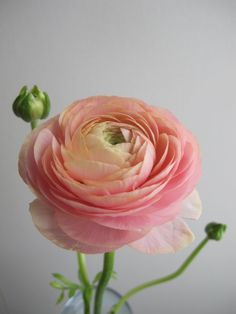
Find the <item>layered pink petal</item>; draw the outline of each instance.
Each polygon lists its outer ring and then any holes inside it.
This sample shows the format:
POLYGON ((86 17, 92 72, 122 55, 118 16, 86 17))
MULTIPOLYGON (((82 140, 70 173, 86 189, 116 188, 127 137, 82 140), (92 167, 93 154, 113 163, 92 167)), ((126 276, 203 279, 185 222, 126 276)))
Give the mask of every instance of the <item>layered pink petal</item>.
POLYGON ((30 210, 32 217, 34 223, 36 227, 42 235, 60 247, 71 250, 79 251, 83 252, 87 254, 96 253, 101 253, 106 252, 106 247, 98 247, 82 243, 79 242, 71 238, 65 233, 62 230, 58 225, 55 218, 54 211, 47 204, 37 199, 30 204, 30 210))
POLYGON ((150 254, 165 253, 173 253, 185 247, 191 243, 194 239, 194 235, 189 228, 179 217, 171 222, 169 222, 160 226, 153 228, 147 235, 140 239, 128 245, 144 253, 150 254))
POLYGON ((152 213, 152 214, 135 215, 129 216, 131 215, 121 216, 117 216, 95 217, 91 217, 91 219, 101 225, 116 229, 127 230, 137 231, 150 229, 152 227, 161 225, 173 219, 173 214, 171 215, 165 214, 167 215, 160 215, 152 213))
POLYGON ((180 216, 184 218, 193 219, 198 219, 200 216, 202 212, 202 205, 200 197, 198 192, 195 188, 186 199, 185 197, 181 207, 182 209, 180 213, 180 216))
POLYGON ((56 211, 55 215, 58 224, 63 231, 70 237, 76 240, 86 244, 105 247, 108 249, 117 248, 122 246, 133 241, 142 237, 147 233, 147 230, 133 231, 113 229, 108 227, 103 226, 94 222, 90 219, 88 219, 81 217, 69 215, 60 211, 56 211))

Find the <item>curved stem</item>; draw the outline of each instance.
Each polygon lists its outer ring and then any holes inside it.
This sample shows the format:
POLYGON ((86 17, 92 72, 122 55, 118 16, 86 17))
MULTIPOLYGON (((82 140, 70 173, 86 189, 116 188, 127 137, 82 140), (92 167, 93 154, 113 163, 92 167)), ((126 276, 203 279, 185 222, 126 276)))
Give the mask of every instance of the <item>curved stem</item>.
POLYGON ((194 259, 207 243, 210 240, 207 236, 196 248, 184 262, 176 271, 164 277, 155 280, 149 281, 134 288, 129 291, 122 297, 121 298, 118 303, 114 305, 110 312, 110 314, 116 314, 120 310, 122 306, 130 297, 143 290, 144 289, 172 280, 176 278, 182 274, 191 263, 194 259))
POLYGON ((94 314, 101 314, 102 306, 103 295, 106 287, 111 277, 113 271, 115 254, 114 252, 109 252, 104 254, 103 271, 96 290, 95 300, 94 309, 94 314))
POLYGON ((92 291, 92 286, 89 280, 87 268, 86 263, 85 255, 82 253, 77 252, 78 270, 78 276, 83 286, 83 290, 84 310, 84 314, 90 314, 90 306, 92 295, 93 289, 92 291))
POLYGON ((37 127, 38 123, 38 120, 34 120, 32 121, 31 122, 31 128, 32 130, 37 127))

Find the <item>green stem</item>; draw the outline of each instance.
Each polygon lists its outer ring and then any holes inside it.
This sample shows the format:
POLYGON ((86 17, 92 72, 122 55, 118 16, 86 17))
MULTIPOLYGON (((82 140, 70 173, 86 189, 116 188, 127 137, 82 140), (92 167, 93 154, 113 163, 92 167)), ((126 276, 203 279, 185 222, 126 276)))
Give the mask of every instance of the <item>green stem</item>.
POLYGON ((77 259, 79 268, 78 273, 79 278, 84 285, 85 286, 91 285, 89 280, 87 266, 86 267, 86 262, 85 255, 82 253, 77 252, 77 259))
POLYGON ((141 291, 144 289, 172 280, 176 278, 182 274, 191 263, 194 259, 207 243, 210 240, 207 236, 196 248, 184 262, 176 271, 164 277, 155 280, 149 281, 134 288, 129 291, 122 297, 121 298, 117 304, 115 304, 111 310, 110 314, 114 314, 118 313, 118 312, 126 301, 132 296, 141 291))
POLYGON ((114 265, 115 253, 113 252, 109 252, 104 254, 103 271, 96 290, 95 300, 94 309, 94 314, 101 314, 102 308, 103 295, 106 287, 112 275, 114 265))
POLYGON ((34 120, 32 121, 31 122, 31 128, 32 130, 37 127, 38 123, 38 120, 34 120))
POLYGON ((92 295, 93 289, 91 283, 90 283, 87 269, 85 255, 82 253, 77 252, 78 270, 78 276, 83 286, 83 290, 84 310, 84 314, 90 314, 90 306, 92 295))

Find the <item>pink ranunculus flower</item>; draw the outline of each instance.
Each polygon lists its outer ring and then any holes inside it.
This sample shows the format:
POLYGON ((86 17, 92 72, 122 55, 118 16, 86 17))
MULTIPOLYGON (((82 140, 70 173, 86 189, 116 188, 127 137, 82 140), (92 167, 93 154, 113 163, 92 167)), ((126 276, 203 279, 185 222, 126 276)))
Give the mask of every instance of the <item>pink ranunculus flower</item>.
POLYGON ((175 252, 189 244, 193 239, 193 234, 182 218, 198 219, 201 212, 201 202, 195 187, 201 172, 199 148, 194 138, 171 113, 164 109, 152 107, 139 100, 130 98, 97 96, 74 102, 61 113, 35 129, 27 138, 21 149, 19 160, 19 172, 26 184, 30 186, 38 198, 29 205, 34 224, 45 237, 61 247, 87 253, 102 253, 117 249, 127 244, 143 252, 152 254, 157 253, 175 252))

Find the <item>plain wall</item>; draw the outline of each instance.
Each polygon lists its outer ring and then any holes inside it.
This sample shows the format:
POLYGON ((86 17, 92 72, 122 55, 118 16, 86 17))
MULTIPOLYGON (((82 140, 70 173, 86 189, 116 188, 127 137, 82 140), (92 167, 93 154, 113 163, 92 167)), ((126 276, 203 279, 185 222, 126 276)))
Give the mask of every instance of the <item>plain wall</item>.
MULTIPOLYGON (((236 244, 235 172, 236 152, 235 143, 236 93, 236 2, 224 0, 177 1, 163 0, 125 0, 114 1, 44 0, 0 0, 0 94, 1 180, 0 199, 1 203, 0 218, 0 314, 59 314, 61 307, 55 305, 56 292, 48 285, 52 272, 60 272, 72 279, 76 280, 76 259, 74 253, 60 249, 41 236, 34 227, 28 209, 28 204, 34 197, 21 180, 17 172, 17 155, 22 142, 29 130, 29 126, 11 113, 11 105, 21 86, 37 84, 50 95, 52 102, 52 115, 58 113, 68 104, 77 99, 98 94, 126 96, 134 96, 154 105, 160 105, 172 111, 198 138, 202 150, 203 174, 199 185, 204 211, 199 221, 190 223, 196 235, 196 241, 188 248, 176 254, 150 256, 139 253, 129 248, 123 248, 117 252, 115 269, 118 273, 118 280, 111 282, 111 286, 123 293, 136 284, 174 271, 203 237, 205 224, 212 220, 228 223, 228 232, 220 243, 211 242, 182 277, 173 282, 147 290, 130 300, 135 314, 170 314, 175 313, 190 314, 235 314, 236 302, 235 250, 236 244), (3 311, 3 295, 9 311, 3 311)), ((102 266, 102 256, 88 256, 89 271, 94 275, 102 266)))

